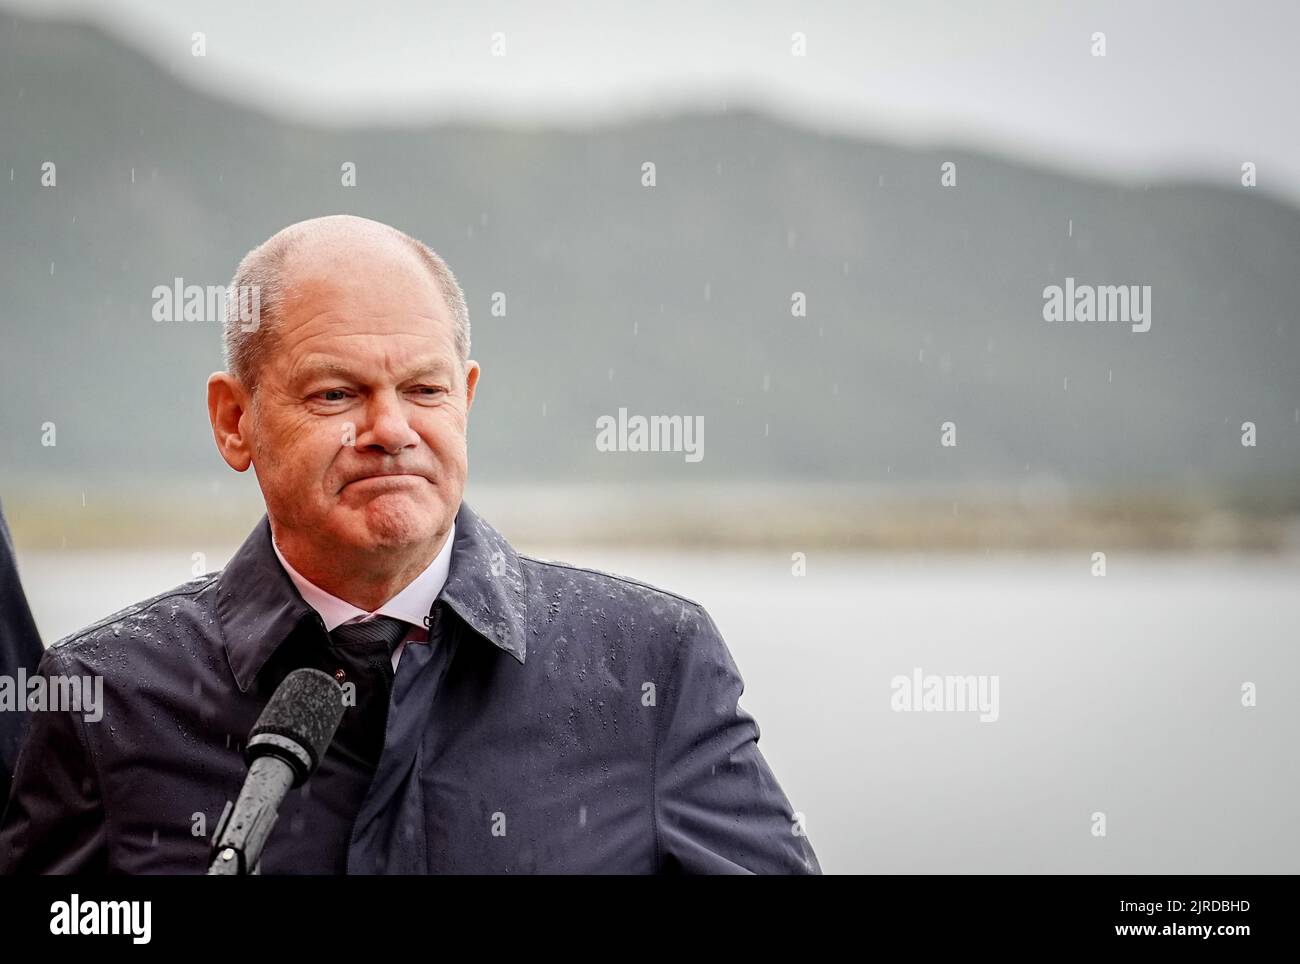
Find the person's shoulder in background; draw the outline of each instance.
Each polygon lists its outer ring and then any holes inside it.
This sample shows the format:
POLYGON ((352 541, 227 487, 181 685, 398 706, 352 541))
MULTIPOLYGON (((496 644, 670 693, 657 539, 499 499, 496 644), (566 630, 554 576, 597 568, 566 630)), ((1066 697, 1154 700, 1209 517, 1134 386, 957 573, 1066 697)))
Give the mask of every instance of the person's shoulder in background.
MULTIPOLYGON (((36 673, 43 652, 42 643, 20 581, 15 548, 1 502, 0 505, 0 675, 16 682, 20 670, 28 674, 36 673)), ((12 711, 0 713, 0 812, 8 797, 13 773, 26 723, 27 714, 21 707, 14 707, 12 711)))

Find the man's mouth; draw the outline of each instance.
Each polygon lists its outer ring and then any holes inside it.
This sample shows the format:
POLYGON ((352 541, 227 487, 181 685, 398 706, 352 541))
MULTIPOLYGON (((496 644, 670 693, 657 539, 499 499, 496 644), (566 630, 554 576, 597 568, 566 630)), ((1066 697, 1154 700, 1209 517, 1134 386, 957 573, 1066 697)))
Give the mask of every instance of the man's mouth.
POLYGON ((353 479, 344 485, 343 490, 355 485, 365 484, 376 487, 396 487, 416 485, 430 481, 424 476, 412 473, 380 473, 353 479))

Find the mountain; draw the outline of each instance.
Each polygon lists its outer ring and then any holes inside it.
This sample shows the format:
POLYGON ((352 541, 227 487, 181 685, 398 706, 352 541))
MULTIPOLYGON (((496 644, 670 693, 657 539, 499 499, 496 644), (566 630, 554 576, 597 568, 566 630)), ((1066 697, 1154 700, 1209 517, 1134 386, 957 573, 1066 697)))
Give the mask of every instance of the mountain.
POLYGON ((1046 478, 1080 491, 1252 485, 1294 499, 1300 474, 1300 347, 1294 290, 1300 264, 1300 212, 1272 195, 1240 186, 1230 169, 1219 183, 1123 183, 1078 179, 1001 158, 945 149, 917 150, 798 129, 749 111, 641 118, 616 127, 575 131, 464 126, 334 129, 287 122, 195 91, 143 55, 85 24, 0 18, 0 371, 5 382, 0 467, 8 480, 228 478, 207 429, 203 381, 220 363, 219 323, 152 320, 155 286, 226 284, 242 254, 288 222, 343 211, 389 222, 428 242, 449 261, 466 291, 483 379, 470 426, 473 477, 486 482, 582 483, 784 481, 999 486, 1046 478), (597 419, 627 412, 704 417, 704 458, 597 451, 597 419), (1128 324, 1043 321, 1045 286, 1077 284, 1151 286, 1151 330, 1135 333, 1128 324), (939 445, 943 422, 956 423, 956 447, 939 445), (957 186, 940 185, 943 162, 956 163, 957 186), (1258 445, 1242 446, 1242 422, 1255 422, 1258 445), (357 164, 357 186, 341 186, 343 163, 357 164), (794 292, 806 294, 807 317, 791 316, 794 292), (56 164, 56 187, 40 184, 45 161, 56 164), (643 163, 655 164, 656 186, 641 186, 643 163), (505 293, 505 317, 492 315, 494 292, 505 293), (42 445, 44 424, 55 424, 57 445, 42 445))

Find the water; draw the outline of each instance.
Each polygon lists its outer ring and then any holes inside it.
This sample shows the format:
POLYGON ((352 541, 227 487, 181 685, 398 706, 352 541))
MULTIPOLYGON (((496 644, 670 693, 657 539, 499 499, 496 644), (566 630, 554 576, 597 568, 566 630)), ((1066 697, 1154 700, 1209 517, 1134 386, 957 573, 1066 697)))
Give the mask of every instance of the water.
MULTIPOLYGON (((1300 871, 1300 837, 1295 818, 1299 768, 1300 558, 1110 556, 1108 576, 1094 577, 1088 556, 881 556, 809 553, 806 576, 793 576, 789 553, 720 554, 551 549, 538 554, 621 573, 677 591, 704 604, 721 629, 747 683, 741 704, 761 725, 760 747, 805 825, 826 872, 1293 873, 1300 871), (891 680, 918 667, 926 674, 998 676, 998 720, 983 724, 973 712, 893 712, 891 680), (1241 685, 1256 685, 1258 706, 1242 707, 1241 685), (1093 836, 1095 812, 1105 813, 1106 836, 1093 836)), ((42 636, 50 642, 121 607, 192 577, 193 557, 179 551, 24 553, 22 573, 42 636)), ((222 565, 233 547, 208 553, 207 569, 222 565)))

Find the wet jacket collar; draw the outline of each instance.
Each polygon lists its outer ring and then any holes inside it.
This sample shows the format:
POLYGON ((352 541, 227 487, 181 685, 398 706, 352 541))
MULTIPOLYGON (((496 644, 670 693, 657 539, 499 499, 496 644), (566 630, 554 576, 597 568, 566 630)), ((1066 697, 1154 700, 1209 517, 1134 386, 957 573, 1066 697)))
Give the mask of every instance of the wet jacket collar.
MULTIPOLYGON (((248 691, 262 666, 302 620, 315 616, 275 556, 268 517, 264 516, 217 578, 216 611, 221 626, 228 662, 241 691, 248 691)), ((512 655, 522 664, 526 655, 525 626, 525 588, 517 554, 504 537, 462 501, 455 523, 455 534, 448 577, 439 598, 479 636, 512 655)))

